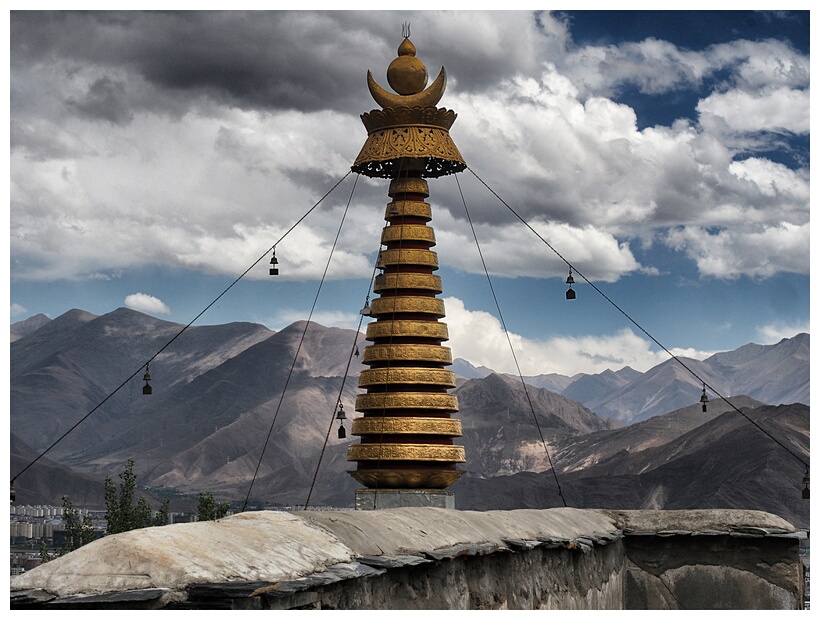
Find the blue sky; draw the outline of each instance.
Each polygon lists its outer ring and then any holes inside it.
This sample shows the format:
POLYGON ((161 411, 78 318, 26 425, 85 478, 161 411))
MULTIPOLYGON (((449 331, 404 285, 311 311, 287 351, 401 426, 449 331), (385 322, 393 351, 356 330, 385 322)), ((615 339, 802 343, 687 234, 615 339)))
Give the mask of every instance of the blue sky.
MULTIPOLYGON (((459 114, 451 134, 471 169, 572 264, 653 336, 674 353, 699 357, 753 342, 767 344, 809 329, 809 13, 713 11, 438 12, 306 11, 239 13, 12 13, 10 20, 10 323, 41 312, 53 318, 75 307, 100 315, 124 305, 182 325, 191 320, 286 232, 348 170, 367 136, 358 115, 376 107, 364 85, 367 69, 386 87, 386 67, 396 54, 404 21, 429 75, 446 66, 449 86, 440 104, 459 114)), ((594 372, 628 365, 644 371, 668 356, 576 274, 578 299, 565 301, 565 265, 467 170, 458 177, 524 374, 594 372)), ((199 320, 199 325, 251 320, 276 329, 307 318, 346 204, 351 203, 313 318, 324 325, 355 327, 367 293, 387 196, 387 182, 360 178, 352 195, 352 174, 277 247, 282 275, 271 279, 266 258, 199 320)), ((477 365, 515 372, 453 176, 429 181, 453 354, 477 365)))

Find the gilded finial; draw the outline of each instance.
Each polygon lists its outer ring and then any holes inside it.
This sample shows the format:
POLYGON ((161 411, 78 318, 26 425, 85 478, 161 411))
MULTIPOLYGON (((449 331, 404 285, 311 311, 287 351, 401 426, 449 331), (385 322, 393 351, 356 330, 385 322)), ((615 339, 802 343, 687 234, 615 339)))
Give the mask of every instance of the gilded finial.
POLYGON ((402 28, 406 34, 398 48, 398 56, 390 64, 387 70, 387 78, 390 85, 398 94, 405 96, 419 93, 426 87, 428 78, 426 67, 416 56, 416 49, 409 37, 409 24, 402 28))
POLYGON ((418 107, 433 106, 437 105, 443 95, 446 85, 446 74, 443 66, 435 81, 427 88, 428 76, 426 67, 416 56, 416 48, 409 38, 410 34, 410 26, 408 22, 402 25, 403 39, 398 48, 397 57, 390 64, 387 70, 388 83, 398 95, 388 92, 377 84, 369 70, 367 76, 368 87, 374 100, 383 108, 418 107))

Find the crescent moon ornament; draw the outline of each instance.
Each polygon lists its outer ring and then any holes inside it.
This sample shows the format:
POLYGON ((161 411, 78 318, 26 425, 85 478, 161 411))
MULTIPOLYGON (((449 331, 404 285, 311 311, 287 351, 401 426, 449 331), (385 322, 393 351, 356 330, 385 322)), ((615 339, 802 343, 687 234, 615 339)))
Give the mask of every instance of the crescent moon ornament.
POLYGON ((419 93, 408 95, 397 95, 389 92, 378 85, 369 70, 367 74, 367 84, 372 97, 381 108, 417 107, 436 106, 443 96, 446 85, 446 73, 443 66, 438 76, 426 89, 419 93))

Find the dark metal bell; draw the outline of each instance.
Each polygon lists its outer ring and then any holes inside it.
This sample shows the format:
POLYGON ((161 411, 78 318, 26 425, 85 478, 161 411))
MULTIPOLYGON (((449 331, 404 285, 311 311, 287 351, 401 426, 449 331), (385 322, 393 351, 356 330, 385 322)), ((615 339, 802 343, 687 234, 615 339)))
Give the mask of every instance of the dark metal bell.
POLYGON ((570 286, 566 293, 566 300, 572 300, 576 299, 576 294, 572 287, 575 282, 573 277, 571 267, 568 276, 565 283, 570 286))
POLYGON ((275 254, 275 249, 270 262, 271 266, 269 273, 271 275, 279 275, 278 264, 278 260, 275 254))
POLYGON ((346 416, 343 407, 344 406, 340 403, 338 411, 335 419, 342 420, 346 419, 346 416))

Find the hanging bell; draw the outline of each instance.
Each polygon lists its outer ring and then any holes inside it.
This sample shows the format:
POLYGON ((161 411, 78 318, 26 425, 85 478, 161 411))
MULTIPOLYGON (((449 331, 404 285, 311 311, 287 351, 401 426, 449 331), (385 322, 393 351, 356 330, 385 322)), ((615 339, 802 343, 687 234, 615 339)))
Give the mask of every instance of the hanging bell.
POLYGON ((279 275, 278 262, 275 252, 275 247, 273 250, 272 257, 270 263, 271 266, 269 271, 269 275, 273 276, 275 275, 279 275))
POLYGON ((570 287, 569 288, 566 293, 566 299, 571 300, 576 299, 576 294, 572 287, 575 282, 573 277, 571 267, 568 276, 566 280, 566 284, 570 287))
POLYGON ((142 389, 143 395, 152 395, 152 388, 149 382, 150 382, 151 378, 149 370, 149 366, 150 365, 146 364, 146 370, 143 379, 146 382, 142 389))
POLYGON ((706 392, 705 383, 704 385, 702 393, 702 394, 700 398, 700 402, 702 405, 702 410, 703 412, 707 412, 707 408, 708 398, 706 392))
POLYGON ((346 417, 344 410, 343 405, 340 401, 339 403, 339 407, 336 415, 336 419, 340 421, 340 425, 338 431, 338 438, 342 439, 346 438, 346 431, 343 425, 343 421, 346 417))
POLYGON ((358 358, 360 355, 359 350, 357 344, 355 347, 354 355, 358 358))
POLYGON ((382 256, 382 252, 380 251, 378 255, 376 264, 376 268, 380 270, 384 270, 385 268, 385 264, 382 256))
POLYGON ((360 310, 360 314, 364 316, 371 316, 372 314, 372 309, 368 302, 366 303, 364 307, 360 310))
POLYGON ((391 202, 389 206, 389 215, 391 216, 395 216, 399 215, 399 211, 397 206, 395 202, 391 202))
POLYGON ((10 486, 10 501, 15 503, 16 499, 16 492, 13 483, 10 486))
POLYGON ((804 489, 802 491, 802 500, 810 500, 809 480, 808 469, 806 474, 803 478, 804 489))

